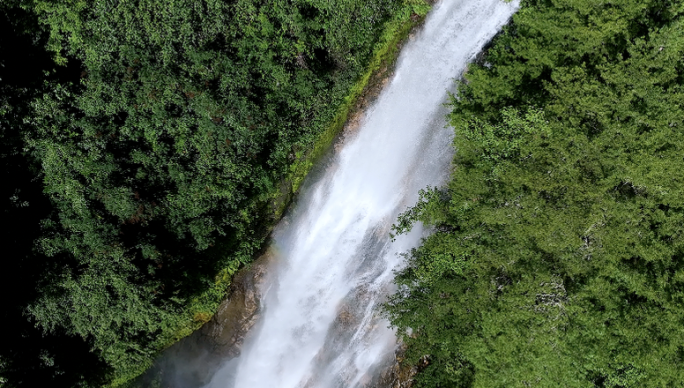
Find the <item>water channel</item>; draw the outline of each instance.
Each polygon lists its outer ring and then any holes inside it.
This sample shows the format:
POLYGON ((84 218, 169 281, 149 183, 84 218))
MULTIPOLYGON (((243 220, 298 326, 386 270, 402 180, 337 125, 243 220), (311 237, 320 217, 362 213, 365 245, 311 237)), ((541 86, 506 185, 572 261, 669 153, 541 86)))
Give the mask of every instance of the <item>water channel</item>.
POLYGON ((419 227, 391 242, 389 229, 399 213, 417 201, 419 189, 443 184, 448 177, 453 151, 451 146, 452 132, 445 124, 447 96, 467 66, 517 10, 517 3, 507 3, 500 0, 443 0, 436 3, 422 27, 403 48, 394 73, 370 109, 365 112, 356 131, 346 134, 341 143, 308 179, 296 204, 274 231, 271 251, 274 257, 268 281, 263 283, 260 317, 244 342, 240 356, 223 362, 205 388, 347 388, 368 386, 383 366, 393 359, 397 343, 395 334, 378 314, 378 307, 392 288, 393 273, 405 262, 402 254, 419 244, 424 231, 419 227))

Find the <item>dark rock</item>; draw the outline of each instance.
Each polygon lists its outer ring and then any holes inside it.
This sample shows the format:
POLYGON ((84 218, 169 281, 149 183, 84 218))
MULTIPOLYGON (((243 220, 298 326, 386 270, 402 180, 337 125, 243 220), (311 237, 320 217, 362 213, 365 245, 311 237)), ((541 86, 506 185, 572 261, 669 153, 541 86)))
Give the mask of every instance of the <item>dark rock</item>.
POLYGON ((249 266, 239 271, 233 279, 230 288, 229 296, 219 307, 215 315, 197 331, 165 350, 153 367, 137 380, 133 385, 141 387, 185 388, 198 388, 207 384, 217 369, 226 361, 239 356, 244 339, 259 317, 261 295, 259 289, 266 276, 267 268, 272 260, 273 255, 266 253, 249 266))
POLYGON ((410 388, 413 386, 414 378, 418 370, 417 366, 413 365, 408 365, 402 362, 404 358, 405 349, 405 345, 401 345, 396 348, 394 360, 390 363, 379 370, 372 382, 367 386, 374 388, 410 388))

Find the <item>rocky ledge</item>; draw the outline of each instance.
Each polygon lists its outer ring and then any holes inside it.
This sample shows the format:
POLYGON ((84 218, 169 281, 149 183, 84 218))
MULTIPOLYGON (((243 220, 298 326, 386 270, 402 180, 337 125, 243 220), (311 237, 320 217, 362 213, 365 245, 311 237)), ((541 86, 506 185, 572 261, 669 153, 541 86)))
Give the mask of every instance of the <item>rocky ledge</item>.
POLYGON ((206 385, 223 362, 239 356, 245 337, 259 317, 261 295, 260 288, 266 278, 273 255, 267 252, 248 267, 241 269, 234 278, 230 287, 229 297, 221 304, 212 319, 191 335, 181 340, 166 350, 151 369, 138 379, 135 385, 141 387, 186 388, 198 388, 206 385))

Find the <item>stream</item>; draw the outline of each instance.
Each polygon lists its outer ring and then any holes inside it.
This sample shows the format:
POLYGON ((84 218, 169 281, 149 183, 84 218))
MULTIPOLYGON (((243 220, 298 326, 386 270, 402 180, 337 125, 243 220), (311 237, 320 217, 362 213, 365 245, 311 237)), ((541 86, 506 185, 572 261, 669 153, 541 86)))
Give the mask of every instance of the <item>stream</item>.
POLYGON ((273 257, 269 270, 269 279, 260 285, 261 301, 259 317, 245 340, 239 356, 221 363, 205 388, 345 388, 374 386, 379 371, 393 362, 397 345, 396 334, 379 314, 378 307, 393 290, 393 274, 405 261, 404 254, 419 245, 426 231, 417 225, 410 234, 402 235, 391 241, 390 228, 398 214, 417 201, 420 188, 444 184, 449 175, 452 156, 452 131, 445 122, 447 96, 470 62, 505 24, 517 8, 517 2, 507 3, 500 0, 442 0, 435 4, 421 29, 412 36, 402 50, 394 72, 376 101, 365 113, 355 131, 347 131, 338 145, 307 179, 296 204, 274 230, 271 250, 273 257))

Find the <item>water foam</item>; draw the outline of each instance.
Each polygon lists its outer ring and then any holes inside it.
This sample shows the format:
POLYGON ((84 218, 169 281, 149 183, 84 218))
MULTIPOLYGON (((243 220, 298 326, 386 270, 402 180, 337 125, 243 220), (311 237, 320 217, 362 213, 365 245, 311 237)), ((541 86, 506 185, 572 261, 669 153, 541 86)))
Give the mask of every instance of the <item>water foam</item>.
POLYGON ((402 253, 418 245, 423 232, 420 227, 390 242, 389 229, 399 212, 416 201, 418 191, 425 186, 442 184, 447 179, 452 155, 451 142, 452 131, 445 127, 447 93, 472 59, 508 20, 517 8, 517 3, 505 3, 500 0, 443 0, 434 6, 423 27, 404 47, 390 82, 366 114, 357 133, 323 166, 323 170, 307 184, 296 207, 276 229, 273 244, 278 256, 273 278, 263 291, 262 316, 244 346, 241 356, 226 363, 215 375, 207 388, 237 388, 352 387, 363 386, 371 380, 379 365, 392 356, 396 345, 395 334, 377 314, 377 308, 391 288, 393 271, 403 265, 402 253))

